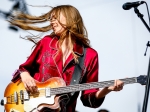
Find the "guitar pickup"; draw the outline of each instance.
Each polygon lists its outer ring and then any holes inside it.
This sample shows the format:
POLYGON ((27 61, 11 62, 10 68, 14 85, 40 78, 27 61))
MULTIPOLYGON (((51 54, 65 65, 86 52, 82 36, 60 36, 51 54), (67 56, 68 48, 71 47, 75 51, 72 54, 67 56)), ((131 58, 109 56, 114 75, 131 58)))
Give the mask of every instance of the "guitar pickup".
POLYGON ((45 89, 45 95, 46 97, 50 97, 51 96, 50 93, 50 88, 48 87, 46 88, 45 89))
POLYGON ((29 100, 29 94, 25 89, 23 92, 23 96, 25 101, 28 100, 29 100))
POLYGON ((21 90, 20 93, 20 98, 22 105, 24 103, 24 99, 23 90, 21 90))

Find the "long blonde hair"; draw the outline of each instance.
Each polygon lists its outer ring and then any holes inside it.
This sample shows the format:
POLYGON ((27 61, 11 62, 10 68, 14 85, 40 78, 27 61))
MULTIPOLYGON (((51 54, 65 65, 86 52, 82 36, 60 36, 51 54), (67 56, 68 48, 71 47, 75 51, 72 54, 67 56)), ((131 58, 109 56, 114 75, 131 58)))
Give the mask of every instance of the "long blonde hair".
MULTIPOLYGON (((15 17, 11 17, 9 21, 11 24, 20 27, 21 29, 28 30, 33 30, 41 32, 46 32, 50 30, 52 30, 51 24, 48 25, 43 27, 39 27, 34 25, 36 23, 41 23, 49 21, 50 23, 51 15, 53 14, 55 15, 57 20, 59 21, 62 26, 65 26, 65 31, 61 34, 58 42, 60 46, 66 37, 68 40, 68 48, 72 48, 74 43, 76 42, 81 44, 86 47, 88 47, 90 46, 90 42, 88 38, 88 34, 83 22, 82 18, 78 10, 74 7, 70 5, 58 5, 60 6, 52 7, 52 9, 50 11, 40 16, 34 16, 26 14, 20 13, 18 13, 15 17), (66 19, 66 23, 65 25, 60 22, 60 14, 61 12, 66 19)), ((28 39, 36 44, 37 42, 32 37, 28 37, 28 39)), ((52 36, 55 35, 53 31, 50 35, 52 36)), ((72 50, 73 52, 73 49, 72 50)))

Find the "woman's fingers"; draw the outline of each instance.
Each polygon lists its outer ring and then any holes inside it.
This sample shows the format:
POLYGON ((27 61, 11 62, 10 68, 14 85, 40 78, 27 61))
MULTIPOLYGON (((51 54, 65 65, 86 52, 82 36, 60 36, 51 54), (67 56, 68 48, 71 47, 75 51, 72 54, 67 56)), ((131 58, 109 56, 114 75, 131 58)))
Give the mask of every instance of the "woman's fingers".
POLYGON ((120 80, 115 80, 114 82, 114 86, 112 90, 115 91, 119 91, 123 89, 123 87, 124 83, 120 80))
POLYGON ((35 81, 30 75, 28 72, 23 72, 20 74, 23 84, 24 82, 25 89, 30 92, 35 93, 33 92, 38 92, 38 89, 36 85, 35 81))
POLYGON ((115 79, 114 84, 113 86, 109 86, 108 89, 111 91, 119 91, 123 89, 124 83, 120 80, 116 80, 115 79))
POLYGON ((24 84, 25 89, 28 91, 30 91, 26 83, 23 82, 24 84))
POLYGON ((32 93, 36 93, 38 90, 36 84, 34 80, 32 80, 30 81, 28 87, 29 85, 29 89, 32 93))
POLYGON ((36 85, 35 81, 31 80, 26 80, 28 81, 24 81, 24 85, 26 90, 32 93, 34 93, 38 92, 38 89, 36 85))

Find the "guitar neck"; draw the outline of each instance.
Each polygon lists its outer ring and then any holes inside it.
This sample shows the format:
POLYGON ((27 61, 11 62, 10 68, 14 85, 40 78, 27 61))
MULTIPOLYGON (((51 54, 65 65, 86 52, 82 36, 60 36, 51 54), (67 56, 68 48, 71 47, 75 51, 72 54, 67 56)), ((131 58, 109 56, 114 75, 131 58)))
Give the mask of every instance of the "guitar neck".
MULTIPOLYGON (((102 88, 110 86, 114 84, 114 80, 109 80, 111 81, 96 82, 88 83, 84 83, 80 84, 70 85, 65 87, 51 88, 51 92, 50 90, 51 95, 53 95, 67 93, 81 91, 91 89, 98 88, 102 88)), ((133 83, 137 83, 137 78, 135 77, 130 78, 120 79, 120 80, 124 82, 124 85, 133 83)))

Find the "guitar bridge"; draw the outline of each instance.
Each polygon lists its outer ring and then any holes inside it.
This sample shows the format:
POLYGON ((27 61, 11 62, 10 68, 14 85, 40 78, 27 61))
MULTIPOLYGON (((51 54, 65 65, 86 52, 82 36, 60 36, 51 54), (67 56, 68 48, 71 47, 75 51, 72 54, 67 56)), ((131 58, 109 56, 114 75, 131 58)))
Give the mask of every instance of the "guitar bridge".
POLYGON ((14 92, 14 101, 17 105, 18 101, 18 96, 17 92, 14 92))

